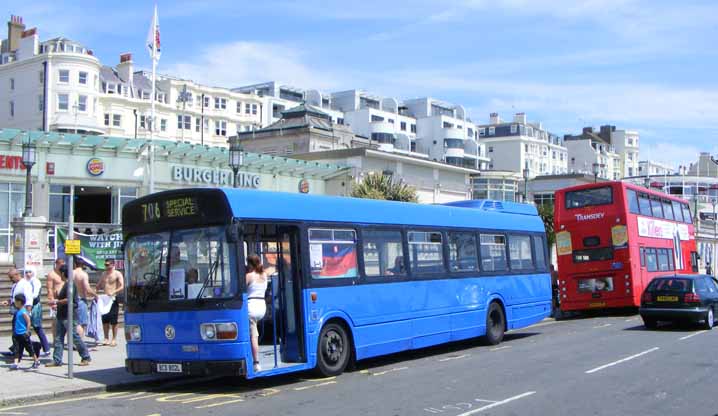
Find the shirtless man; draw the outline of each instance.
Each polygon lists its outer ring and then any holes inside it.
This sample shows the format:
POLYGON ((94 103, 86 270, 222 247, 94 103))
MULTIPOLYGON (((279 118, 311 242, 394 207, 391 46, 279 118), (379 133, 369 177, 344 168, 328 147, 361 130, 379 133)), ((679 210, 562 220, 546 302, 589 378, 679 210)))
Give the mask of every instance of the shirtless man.
POLYGON ((56 258, 54 265, 54 269, 48 273, 46 285, 47 289, 47 294, 50 307, 51 326, 53 337, 53 346, 54 344, 54 337, 56 325, 55 319, 56 315, 57 307, 52 301, 55 300, 58 293, 63 284, 60 275, 60 269, 65 263, 64 259, 60 258, 56 258))
POLYGON ((118 318, 118 311, 119 307, 116 299, 116 295, 124 290, 124 279, 122 273, 115 269, 115 261, 112 259, 105 259, 105 269, 97 285, 97 290, 103 290, 105 294, 113 298, 112 306, 107 314, 102 315, 103 330, 105 339, 104 344, 108 346, 109 334, 109 328, 112 324, 112 339, 109 345, 116 346, 118 318))
POLYGON ((78 332, 81 338, 84 337, 89 322, 88 303, 88 298, 93 298, 97 296, 97 293, 90 286, 88 274, 84 270, 86 263, 78 256, 74 256, 75 268, 73 272, 73 278, 74 286, 79 298, 77 309, 77 318, 78 332))

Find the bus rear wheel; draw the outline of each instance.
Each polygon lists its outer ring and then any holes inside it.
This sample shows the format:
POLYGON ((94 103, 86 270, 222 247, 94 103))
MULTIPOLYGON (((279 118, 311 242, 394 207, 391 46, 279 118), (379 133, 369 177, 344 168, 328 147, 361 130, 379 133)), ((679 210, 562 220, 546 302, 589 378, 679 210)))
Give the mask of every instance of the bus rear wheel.
POLYGON ((503 340, 506 326, 505 316, 502 308, 498 302, 492 302, 489 306, 487 313, 486 324, 486 339, 489 345, 497 345, 503 340))
POLYGON ((322 375, 326 377, 335 376, 342 373, 348 365, 350 357, 350 345, 349 338, 344 327, 336 323, 330 322, 321 329, 317 350, 317 371, 322 375))

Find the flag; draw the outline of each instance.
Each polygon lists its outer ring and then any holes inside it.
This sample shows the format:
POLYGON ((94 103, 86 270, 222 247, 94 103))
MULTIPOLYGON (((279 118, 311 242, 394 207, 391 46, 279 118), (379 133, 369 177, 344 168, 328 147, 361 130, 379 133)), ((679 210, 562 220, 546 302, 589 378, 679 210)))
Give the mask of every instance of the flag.
POLYGON ((151 58, 155 60, 159 60, 161 54, 160 35, 159 19, 158 18, 157 6, 155 4, 154 12, 151 24, 148 33, 146 42, 149 54, 151 58))

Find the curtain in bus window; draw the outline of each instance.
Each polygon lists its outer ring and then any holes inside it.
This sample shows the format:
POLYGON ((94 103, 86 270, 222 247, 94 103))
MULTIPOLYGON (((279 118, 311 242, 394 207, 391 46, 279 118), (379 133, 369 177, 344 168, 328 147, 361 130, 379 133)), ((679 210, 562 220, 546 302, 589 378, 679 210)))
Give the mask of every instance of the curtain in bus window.
POLYGON ((343 278, 353 278, 357 276, 357 272, 356 235, 354 230, 324 229, 309 229, 310 255, 310 264, 312 277, 316 279, 343 278))
POLYGON ((503 271, 507 270, 506 248, 505 236, 497 234, 480 234, 480 241, 481 263, 481 269, 488 272, 499 271, 503 271))
POLYGON ((627 192, 628 204, 630 212, 636 214, 640 214, 640 209, 639 204, 638 197, 636 192, 632 190, 628 190, 627 192))
POLYGON ((444 271, 442 236, 441 232, 407 232, 410 255, 410 265, 412 272, 419 273, 431 273, 444 271))
POLYGON ((658 271, 658 266, 657 261, 656 250, 653 248, 647 248, 646 250, 645 248, 646 265, 647 271, 652 272, 658 271))
POLYGON ((540 271, 546 271, 546 265, 545 250, 544 241, 543 237, 537 236, 533 236, 534 248, 534 256, 536 263, 536 268, 540 271))
POLYGON ((639 194, 639 206, 641 215, 650 216, 652 216, 652 214, 650 202, 647 194, 639 194))
POLYGON ((362 231, 364 270, 366 275, 371 277, 386 276, 405 276, 406 272, 404 262, 404 256, 402 240, 402 235, 400 231, 362 231))
POLYGON ((663 209, 664 217, 669 220, 675 220, 674 216, 671 202, 668 200, 662 200, 663 209))
POLYGON ((672 206, 675 220, 680 222, 684 222, 683 214, 681 205, 679 202, 675 201, 671 201, 672 206))
POLYGON ((474 271, 478 270, 478 258, 475 235, 472 233, 448 233, 449 245, 449 263, 451 271, 474 271))
POLYGON ((509 235, 509 254, 511 270, 526 270, 534 268, 533 264, 530 237, 528 236, 509 235))
POLYGON ((659 218, 663 218, 662 205, 660 199, 659 199, 655 197, 651 197, 650 199, 652 214, 653 217, 659 218))

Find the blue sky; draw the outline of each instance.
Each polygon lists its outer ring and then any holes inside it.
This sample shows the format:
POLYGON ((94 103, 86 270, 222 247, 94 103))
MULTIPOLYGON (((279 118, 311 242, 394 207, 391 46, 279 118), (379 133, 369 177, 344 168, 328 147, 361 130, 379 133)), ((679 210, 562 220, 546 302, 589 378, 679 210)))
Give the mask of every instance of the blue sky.
MULTIPOLYGON (((487 122, 489 112, 498 111, 505 119, 521 110, 556 134, 576 133, 585 125, 615 124, 618 128, 636 129, 641 133, 641 158, 679 164, 695 160, 699 151, 718 153, 718 98, 717 63, 718 1, 615 0, 469 0, 413 1, 365 0, 352 2, 311 0, 297 1, 159 1, 163 53, 158 71, 212 85, 230 87, 271 80, 328 91, 361 88, 379 95, 409 98, 427 95, 464 105, 474 122, 487 122)), ((38 26, 41 39, 63 35, 84 43, 106 64, 116 65, 120 53, 133 52, 137 67, 149 67, 149 59, 143 46, 153 7, 152 1, 98 2, 67 2, 58 1, 17 3, 7 13, 22 15, 28 27, 38 26)))

